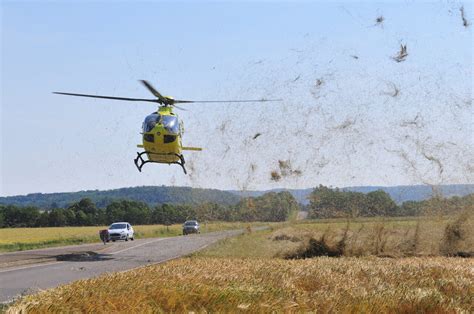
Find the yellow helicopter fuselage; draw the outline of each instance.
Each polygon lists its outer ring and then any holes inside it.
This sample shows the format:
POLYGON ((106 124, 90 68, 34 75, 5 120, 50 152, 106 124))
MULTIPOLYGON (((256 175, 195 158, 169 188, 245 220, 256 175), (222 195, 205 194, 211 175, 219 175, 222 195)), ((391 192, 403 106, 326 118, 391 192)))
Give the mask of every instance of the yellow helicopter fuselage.
POLYGON ((144 149, 144 153, 139 154, 135 162, 140 171, 142 167, 137 163, 140 158, 141 154, 146 153, 149 162, 172 164, 178 164, 182 166, 184 171, 184 159, 182 153, 183 150, 191 150, 200 151, 202 148, 188 147, 183 147, 182 142, 183 124, 178 118, 178 116, 172 112, 172 108, 168 106, 163 106, 158 109, 158 111, 147 116, 143 124, 143 131, 142 135, 143 140, 143 144, 136 146, 144 149))
POLYGON ((172 163, 180 160, 179 156, 182 154, 182 145, 181 141, 182 127, 181 121, 179 121, 177 116, 172 112, 170 107, 160 107, 157 113, 158 119, 152 128, 146 126, 147 121, 144 122, 143 133, 143 144, 137 146, 144 149, 147 153, 148 159, 151 161, 161 163, 172 163), (167 127, 163 122, 170 118, 170 120, 177 124, 173 128, 167 127))

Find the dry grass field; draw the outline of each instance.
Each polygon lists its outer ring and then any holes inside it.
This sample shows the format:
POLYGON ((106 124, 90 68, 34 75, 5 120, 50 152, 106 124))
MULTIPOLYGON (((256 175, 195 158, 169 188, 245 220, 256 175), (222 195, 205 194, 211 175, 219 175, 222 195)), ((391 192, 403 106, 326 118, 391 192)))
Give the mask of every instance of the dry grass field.
MULTIPOLYGON (((74 244, 100 242, 98 231, 107 228, 106 226, 93 226, 89 227, 62 227, 28 228, 0 228, 0 252, 15 251, 74 244)), ((182 225, 175 224, 170 226, 158 225, 142 225, 134 226, 135 233, 137 238, 164 237, 175 236, 181 234, 182 230, 182 225)), ((211 223, 205 223, 201 225, 201 233, 209 232, 221 230, 244 228, 250 224, 241 223, 213 222, 211 223)))
MULTIPOLYGON (((328 249, 340 249, 340 256, 363 256, 396 257, 454 255, 459 252, 474 253, 474 247, 474 217, 474 213, 451 217, 405 218, 393 218, 389 219, 373 218, 350 220, 337 219, 314 221, 302 221, 290 224, 278 226, 264 232, 244 235, 240 237, 226 239, 210 249, 197 254, 208 257, 236 257, 281 258, 290 257, 302 251, 311 249, 311 239, 318 244, 326 245, 328 249)), ((329 255, 330 252, 321 251, 319 255, 329 255)))
MULTIPOLYGON (((428 256, 447 255, 453 255, 474 252, 474 212, 467 212, 458 216, 448 217, 425 217, 413 218, 371 219, 333 222, 313 223, 300 223, 279 230, 271 235, 272 241, 280 241, 300 244, 300 251, 305 249, 311 240, 327 245, 329 249, 336 250, 338 254, 345 256, 363 256, 372 255, 386 257, 428 256)), ((291 249, 285 253, 291 255, 291 249)))
MULTIPOLYGON (((354 222, 347 227, 346 221, 298 223, 256 232, 249 231, 238 237, 227 239, 203 251, 186 258, 124 272, 106 275, 93 279, 80 281, 20 299, 8 309, 9 314, 24 311, 33 313, 50 312, 271 312, 305 312, 309 311, 355 313, 472 313, 474 309, 474 259, 468 258, 438 256, 448 240, 444 239, 446 232, 460 219, 452 218, 426 220, 384 221, 375 219, 354 222), (373 232, 380 233, 381 226, 388 231, 384 252, 373 252, 375 240, 367 242, 366 248, 355 257, 352 249, 347 249, 342 256, 336 258, 324 256, 302 259, 292 254, 307 246, 308 239, 326 237, 328 246, 339 242, 346 233, 346 248, 363 247, 363 239, 375 238, 373 232), (411 257, 405 257, 408 251, 396 253, 397 244, 413 238, 418 233, 418 250, 410 251, 411 257), (439 234, 439 238, 431 239, 433 234, 439 234), (437 250, 429 251, 437 245, 437 250)), ((464 224, 457 229, 465 236, 464 224)), ((471 249, 473 243, 462 243, 471 249)))
POLYGON ((301 260, 191 257, 173 261, 167 263, 81 281, 27 297, 10 308, 9 313, 24 311, 31 313, 56 312, 133 312, 238 312, 307 311, 363 313, 431 313, 472 312, 474 308, 474 260, 468 259, 439 257, 394 259, 370 257, 356 258, 335 258, 323 257, 301 260))

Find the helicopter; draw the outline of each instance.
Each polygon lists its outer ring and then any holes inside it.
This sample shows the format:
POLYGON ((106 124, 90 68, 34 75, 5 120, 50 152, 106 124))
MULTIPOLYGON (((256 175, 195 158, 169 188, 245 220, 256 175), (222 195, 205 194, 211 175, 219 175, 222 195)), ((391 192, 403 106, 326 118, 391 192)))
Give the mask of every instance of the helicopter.
POLYGON ((175 104, 200 103, 232 103, 281 101, 281 99, 238 100, 206 100, 202 101, 184 100, 179 100, 169 96, 163 96, 146 80, 139 81, 157 98, 153 99, 131 98, 72 93, 60 92, 53 92, 54 94, 105 99, 141 102, 151 102, 159 104, 158 110, 146 116, 142 125, 142 144, 138 144, 137 147, 145 149, 141 152, 137 152, 137 156, 134 160, 135 165, 140 173, 143 166, 147 163, 174 164, 180 165, 186 175, 185 160, 182 152, 186 150, 191 151, 202 151, 202 148, 185 146, 182 145, 182 137, 184 132, 183 121, 178 118, 178 115, 173 112, 173 108, 185 110, 175 104))

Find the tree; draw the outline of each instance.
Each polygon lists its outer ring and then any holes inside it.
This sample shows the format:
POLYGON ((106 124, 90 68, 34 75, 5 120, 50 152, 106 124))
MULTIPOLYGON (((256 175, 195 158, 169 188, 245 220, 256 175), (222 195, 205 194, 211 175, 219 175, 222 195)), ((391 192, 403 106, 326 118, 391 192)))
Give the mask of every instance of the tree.
POLYGON ((157 205, 154 210, 152 215, 152 219, 153 223, 166 225, 168 226, 174 223, 178 220, 178 215, 174 206, 167 204, 163 204, 161 205, 157 205))
POLYGON ((85 226, 90 225, 89 217, 81 210, 80 210, 75 213, 75 225, 78 226, 85 226))
POLYGON ((398 216, 417 216, 421 214, 422 210, 422 204, 421 202, 413 201, 405 201, 399 209, 397 213, 398 216))
POLYGON ((46 227, 50 226, 49 217, 49 213, 45 211, 43 211, 40 215, 39 219, 37 221, 36 226, 39 227, 46 227))
POLYGON ((249 197, 242 200, 237 205, 233 216, 238 220, 247 221, 284 221, 288 219, 292 212, 299 210, 298 203, 290 193, 285 191, 277 193, 273 192, 267 193, 259 197, 249 197))
POLYGON ((381 190, 376 190, 378 191, 371 192, 366 195, 367 201, 367 206, 365 216, 383 216, 387 215, 392 216, 396 213, 397 207, 396 203, 392 200, 389 194, 381 190))
POLYGON ((65 226, 67 222, 66 216, 64 214, 64 210, 62 209, 53 209, 49 214, 49 226, 57 227, 64 226, 65 226))
POLYGON ((98 217, 98 210, 96 206, 91 199, 87 198, 82 198, 79 202, 75 202, 67 208, 71 210, 75 213, 76 219, 76 225, 96 225, 100 224, 98 217))
POLYGON ((119 201, 115 201, 108 205, 105 211, 105 215, 109 223, 120 221, 126 221, 132 224, 147 224, 151 223, 151 213, 150 209, 146 203, 134 201, 126 200, 119 201))
POLYGON ((107 206, 106 209, 106 216, 109 223, 111 223, 124 220, 125 213, 125 209, 120 202, 113 202, 107 206))
POLYGON ((338 189, 332 189, 321 185, 313 190, 309 197, 310 202, 309 207, 309 218, 322 218, 343 217, 347 217, 355 215, 358 215, 364 201, 364 196, 362 193, 342 191, 338 189))
POLYGON ((35 226, 40 216, 39 208, 29 206, 27 207, 18 207, 13 205, 9 205, 4 207, 3 212, 4 225, 8 227, 31 227, 35 226))
POLYGON ((332 189, 321 185, 314 189, 310 195, 309 214, 309 218, 329 218, 346 217, 369 216, 373 216, 396 215, 398 208, 396 204, 386 192, 379 190, 365 194, 357 192, 347 191, 336 189, 332 189))
POLYGON ((123 200, 125 201, 121 201, 125 212, 124 220, 132 224, 147 224, 151 223, 151 213, 150 209, 146 203, 134 201, 127 201, 123 200))
MULTIPOLYGON (((66 225, 71 226, 75 225, 76 223, 76 215, 74 211, 72 209, 68 208, 63 210, 63 214, 66 222, 66 225)), ((54 212, 54 209, 53 210, 54 212)))

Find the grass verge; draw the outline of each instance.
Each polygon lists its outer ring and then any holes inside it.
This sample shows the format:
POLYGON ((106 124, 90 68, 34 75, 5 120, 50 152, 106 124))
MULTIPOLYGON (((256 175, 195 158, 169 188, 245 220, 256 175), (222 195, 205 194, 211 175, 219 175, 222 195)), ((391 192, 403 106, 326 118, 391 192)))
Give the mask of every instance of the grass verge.
MULTIPOLYGON (((86 227, 59 227, 37 228, 6 228, 0 229, 0 252, 5 252, 18 251, 59 246, 101 242, 97 231, 107 228, 106 226, 88 226, 86 227)), ((182 225, 175 224, 170 226, 158 225, 142 225, 134 226, 135 234, 136 238, 167 237, 176 236, 182 234, 182 225)), ((204 233, 223 230, 236 229, 244 228, 249 225, 248 223, 232 222, 214 222, 210 223, 202 223, 200 232, 204 233)))

